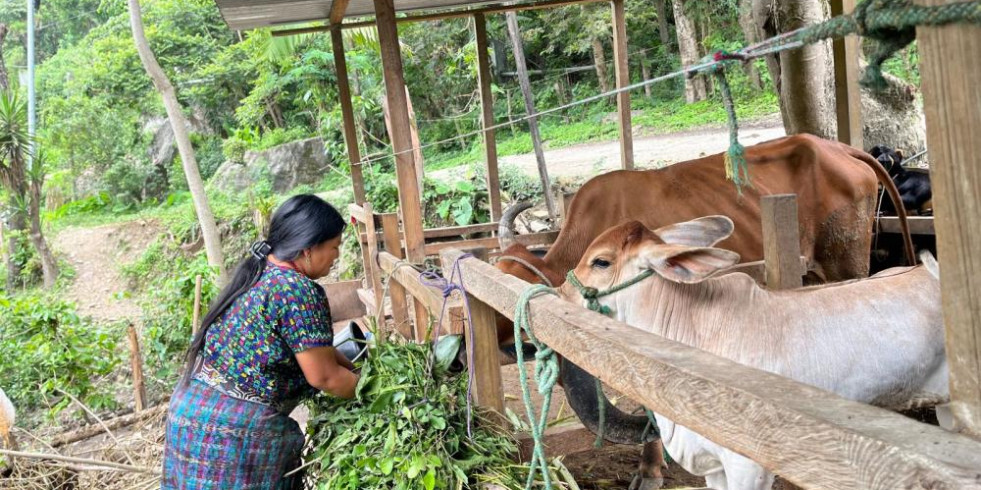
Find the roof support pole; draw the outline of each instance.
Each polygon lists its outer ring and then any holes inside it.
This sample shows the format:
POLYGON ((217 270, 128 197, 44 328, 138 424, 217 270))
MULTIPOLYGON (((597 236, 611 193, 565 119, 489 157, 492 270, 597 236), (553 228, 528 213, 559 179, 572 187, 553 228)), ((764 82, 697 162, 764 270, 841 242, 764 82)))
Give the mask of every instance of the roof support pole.
MULTIPOLYGON (((618 89, 630 85, 627 38, 625 23, 625 13, 624 0, 611 0, 612 11, 613 43, 616 84, 618 89)), ((630 170, 634 168, 634 162, 631 117, 630 91, 624 91, 617 94, 618 125, 620 134, 621 165, 623 169, 630 170)))
MULTIPOLYGON (((421 209, 420 193, 410 135, 411 128, 403 70, 393 0, 374 0, 376 23, 382 61, 387 103, 390 117, 389 134, 395 158, 400 208, 403 225, 405 246, 407 259, 411 262, 420 263, 425 259, 423 224, 421 209)), ((428 312, 422 304, 416 301, 415 308, 416 330, 424 332, 428 326, 429 320, 428 312)))
MULTIPOLYGON (((861 39, 856 35, 851 35, 844 38, 834 38, 833 43, 833 51, 835 82, 835 93, 837 117, 837 132, 839 141, 859 149, 864 149, 861 97, 858 81, 860 76, 859 69, 859 60, 861 45, 861 39)), ((831 16, 837 16, 851 13, 854 9, 856 0, 831 0, 831 16)))
POLYGON ((495 133, 493 129, 486 129, 494 126, 493 99, 491 88, 491 76, 488 53, 488 47, 485 16, 481 12, 473 15, 476 44, 478 69, 478 80, 481 102, 483 136, 485 151, 487 178, 486 177, 490 206, 491 221, 499 221, 502 213, 498 168, 498 164, 495 133))
MULTIPOLYGON (((981 234, 981 154, 981 114, 978 110, 981 105, 981 64, 977 63, 977 56, 981 49, 981 26, 965 24, 954 24, 941 27, 917 27, 917 34, 928 145, 931 159, 931 177, 934 188, 935 220, 938 253, 942 263, 941 292, 946 339, 946 352, 950 369, 951 408, 956 430, 981 439, 981 234)), ((915 0, 916 5, 937 5, 955 3, 947 0, 915 0)))
POLYGON ((354 116, 342 34, 340 25, 334 25, 330 30, 333 54, 338 83, 338 94, 341 106, 343 122, 343 131, 349 159, 355 198, 355 202, 359 205, 363 205, 366 200, 364 181, 361 165, 361 160, 354 116))

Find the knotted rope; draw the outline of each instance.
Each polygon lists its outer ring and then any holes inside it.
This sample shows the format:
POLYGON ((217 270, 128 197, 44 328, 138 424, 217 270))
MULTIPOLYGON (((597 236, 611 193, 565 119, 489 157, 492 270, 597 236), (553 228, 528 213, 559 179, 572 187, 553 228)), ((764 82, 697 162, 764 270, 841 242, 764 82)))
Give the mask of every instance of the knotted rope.
POLYGON ((544 433, 547 425, 552 391, 558 380, 559 368, 557 356, 551 348, 539 341, 532 330, 529 303, 532 298, 544 294, 557 294, 555 290, 544 285, 536 284, 525 289, 519 297, 515 306, 514 337, 520 340, 522 331, 526 333, 530 342, 536 347, 535 379, 539 393, 544 398, 540 413, 536 418, 530 392, 524 360, 523 349, 516 349, 516 354, 521 390, 534 444, 525 488, 531 490, 536 470, 541 470, 546 490, 552 489, 550 474, 545 456, 544 445, 544 433))

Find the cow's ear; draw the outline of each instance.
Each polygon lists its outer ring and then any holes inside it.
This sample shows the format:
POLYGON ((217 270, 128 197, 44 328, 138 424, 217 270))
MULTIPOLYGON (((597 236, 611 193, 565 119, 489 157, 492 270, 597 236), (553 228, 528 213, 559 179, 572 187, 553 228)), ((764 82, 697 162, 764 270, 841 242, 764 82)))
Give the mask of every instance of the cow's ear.
POLYGON ((708 247, 693 247, 673 245, 657 245, 649 248, 642 254, 647 260, 646 266, 662 277, 673 282, 684 283, 688 284, 701 282, 720 270, 730 267, 739 262, 740 257, 737 253, 723 249, 708 247))
POLYGON ((653 230, 665 243, 695 247, 709 247, 730 236, 735 228, 730 218, 720 215, 699 218, 689 221, 666 226, 653 230))

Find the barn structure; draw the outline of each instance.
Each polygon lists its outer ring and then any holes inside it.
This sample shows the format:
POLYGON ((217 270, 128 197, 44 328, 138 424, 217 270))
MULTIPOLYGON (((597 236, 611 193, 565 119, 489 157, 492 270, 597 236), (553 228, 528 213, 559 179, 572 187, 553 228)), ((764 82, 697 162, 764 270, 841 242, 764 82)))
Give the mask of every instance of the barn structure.
MULTIPOLYGON (((922 81, 935 188, 936 230, 943 269, 941 282, 954 416, 958 434, 916 422, 891 412, 847 400, 786 379, 737 364, 700 351, 654 338, 603 316, 548 297, 532 300, 536 313, 533 324, 538 337, 566 357, 626 395, 721 444, 747 456, 803 488, 981 488, 981 414, 981 259, 981 138, 981 87, 981 65, 973 60, 981 48, 981 26, 951 25, 942 27, 918 27, 922 81)), ((459 298, 451 299, 441 329, 472 334, 477 404, 500 411, 503 404, 494 322, 495 311, 511 317, 524 284, 475 259, 460 260, 462 248, 496 247, 496 238, 430 243, 434 239, 495 230, 501 211, 490 87, 485 16, 506 11, 557 7, 597 0, 553 0, 502 2, 470 2, 457 0, 216 0, 226 23, 237 30, 325 20, 325 25, 278 31, 282 34, 321 31, 331 34, 356 202, 350 209, 363 235, 367 290, 359 295, 357 285, 345 285, 354 310, 384 317, 387 311, 404 336, 422 340, 432 319, 445 305, 439 291, 420 283, 417 274, 403 264, 422 262, 427 256, 442 255, 444 270, 458 259, 471 305, 470 318, 466 318, 459 298), (397 23, 471 16, 474 21, 492 223, 424 231, 421 212, 418 172, 398 40, 397 23), (390 117, 389 133, 395 156, 401 212, 377 215, 366 201, 341 33, 344 28, 371 26, 377 27, 390 117), (390 305, 386 308, 381 275, 389 276, 390 305)), ((835 42, 839 139, 861 149, 861 116, 857 90, 859 38, 853 36, 835 42)), ((629 85, 623 0, 610 0, 617 88, 629 85)), ((617 93, 621 168, 633 168, 629 91, 617 93)), ((833 15, 852 11, 854 0, 832 0, 833 15)), ((523 236, 525 244, 547 244, 555 235, 523 236)), ((915 0, 920 5, 955 3, 948 0, 915 0)), ((919 226, 932 233, 933 222, 919 226)))

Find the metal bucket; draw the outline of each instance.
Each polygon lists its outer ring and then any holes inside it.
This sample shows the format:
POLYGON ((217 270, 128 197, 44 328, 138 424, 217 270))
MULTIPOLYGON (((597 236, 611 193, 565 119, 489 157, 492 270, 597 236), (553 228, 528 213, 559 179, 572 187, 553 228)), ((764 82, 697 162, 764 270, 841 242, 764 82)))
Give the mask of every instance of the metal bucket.
POLYGON ((341 331, 334 334, 334 347, 351 362, 355 362, 367 353, 369 343, 373 340, 373 334, 369 331, 363 331, 360 326, 356 322, 352 321, 341 331))

